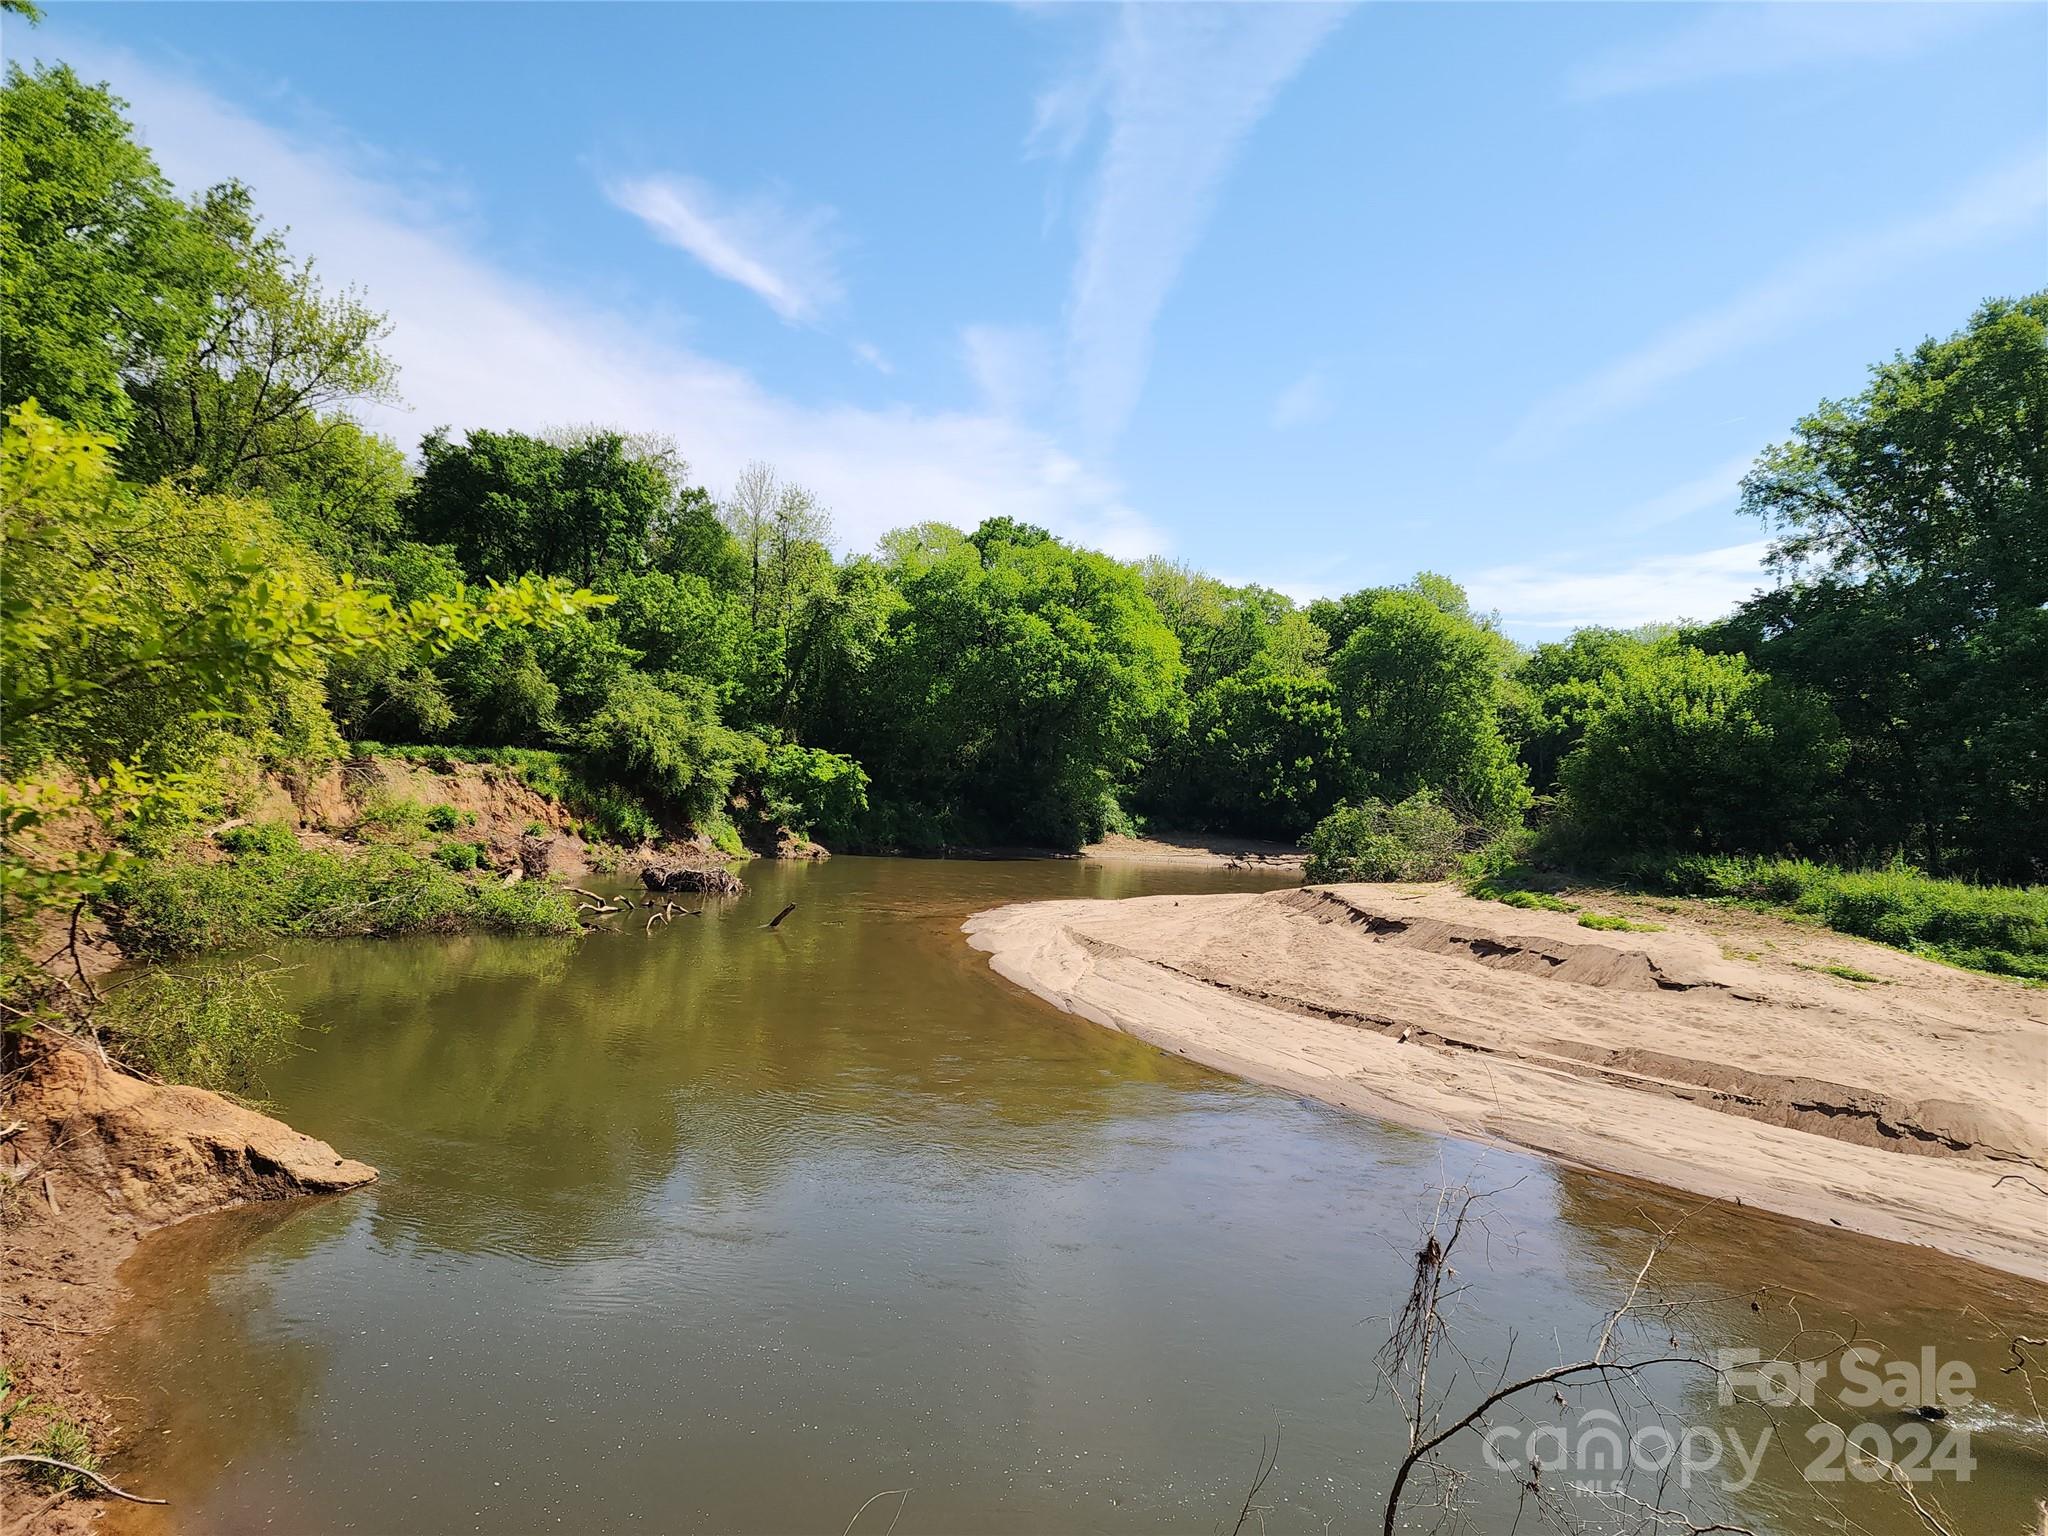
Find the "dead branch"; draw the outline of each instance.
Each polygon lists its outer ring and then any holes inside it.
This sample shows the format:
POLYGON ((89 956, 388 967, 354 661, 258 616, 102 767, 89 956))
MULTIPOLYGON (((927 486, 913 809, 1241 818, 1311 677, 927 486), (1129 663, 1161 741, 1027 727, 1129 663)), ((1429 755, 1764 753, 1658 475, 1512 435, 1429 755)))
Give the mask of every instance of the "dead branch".
POLYGON ((89 1480, 116 1497, 133 1502, 151 1505, 168 1505, 168 1500, 144 1497, 127 1492, 90 1469, 60 1459, 39 1455, 15 1453, 0 1456, 0 1464, 21 1463, 41 1465, 61 1469, 89 1480))
POLYGON ((789 903, 768 923, 762 926, 768 931, 774 931, 796 908, 796 903, 789 903))
POLYGON ((1230 1536, 1240 1536, 1254 1508, 1254 1501, 1272 1475, 1277 1465, 1280 1434, 1277 1425, 1269 1454, 1266 1442, 1262 1439, 1261 1453, 1255 1476, 1247 1492, 1238 1518, 1230 1536))
MULTIPOLYGON (((846 1526, 842 1536, 849 1536, 862 1514, 875 1502, 885 1497, 894 1495, 906 1503, 910 1489, 882 1490, 869 1497, 855 1513, 846 1526)), ((896 1518, 900 1519, 902 1507, 900 1502, 896 1518)), ((888 1528, 893 1531, 895 1522, 888 1528)))

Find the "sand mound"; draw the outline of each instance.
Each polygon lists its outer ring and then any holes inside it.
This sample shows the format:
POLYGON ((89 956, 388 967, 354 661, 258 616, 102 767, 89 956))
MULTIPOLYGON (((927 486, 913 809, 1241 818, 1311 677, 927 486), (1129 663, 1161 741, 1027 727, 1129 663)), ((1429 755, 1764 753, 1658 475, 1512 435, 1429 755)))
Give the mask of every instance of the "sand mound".
POLYGON ((1475 901, 1444 887, 1344 885, 1221 896, 1030 904, 977 915, 966 929, 999 972, 1066 1008, 1215 1066, 1387 1117, 1532 1148, 1580 1163, 1945 1249, 2032 1275, 2048 1273, 2048 996, 1831 934, 1729 914, 1743 933, 1716 932, 1714 908, 1665 918, 1666 932, 1604 932, 1580 927, 1573 916, 1475 901), (1866 985, 1826 973, 1850 964, 1866 985))

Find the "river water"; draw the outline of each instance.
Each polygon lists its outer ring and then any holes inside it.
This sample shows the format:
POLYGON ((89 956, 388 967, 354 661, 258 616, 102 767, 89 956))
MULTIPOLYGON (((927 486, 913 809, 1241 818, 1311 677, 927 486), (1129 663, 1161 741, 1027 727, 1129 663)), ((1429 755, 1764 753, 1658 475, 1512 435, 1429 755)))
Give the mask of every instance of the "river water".
MULTIPOLYGON (((1371 1363, 1410 1278, 1419 1229, 1447 1182, 1499 1190, 1460 1249, 1454 1400, 1510 1357, 1518 1373, 1579 1356, 1683 1201, 1658 1192, 1356 1117, 1212 1073, 1056 1011, 992 975, 956 932, 966 914, 1008 900, 1243 889, 1273 882, 1258 875, 1061 861, 982 863, 839 858, 818 866, 752 864, 749 895, 647 935, 635 919, 577 942, 470 938, 302 946, 283 952, 292 999, 321 1031, 267 1080, 268 1099, 289 1122, 382 1169, 376 1186, 338 1199, 256 1207, 190 1222, 147 1240, 125 1272, 136 1293, 98 1360, 139 1445, 117 1465, 130 1485, 174 1500, 171 1516, 124 1507, 110 1524, 143 1532, 845 1531, 868 1532, 1231 1531, 1265 1444, 1280 1450, 1246 1530, 1374 1530, 1405 1430, 1371 1363)), ((1929 1346, 1972 1370, 1968 1478, 1927 1485, 1968 1531, 2021 1532, 2048 1477, 2048 1442, 2002 1338, 2044 1329, 2041 1291, 1909 1251, 1731 1211, 1693 1213, 1654 1274, 1696 1304, 1662 1329, 1688 1349, 1752 1346, 1771 1356, 1851 1322, 1899 1359, 1929 1346)), ((1754 1482, 1723 1489, 1728 1464, 1694 1478, 1693 1499, 1757 1530, 1924 1530, 1891 1490, 1801 1477, 1829 1449, 1800 1414, 1722 1408, 1696 1372, 1647 1376, 1650 1400, 1675 1432, 1774 1434, 1754 1482)), ((1508 1530, 1523 1495, 1468 1435, 1456 1446, 1470 1530, 1508 1530)), ((1897 1414, 1865 1410, 1895 1451, 1914 1449, 1897 1414)), ((1600 1406, 1590 1393, 1561 1406, 1531 1397, 1552 1418, 1600 1406)), ((1638 1476, 1633 1493, 1680 1501, 1675 1465, 1662 1492, 1638 1476)), ((1426 1484, 1408 1528, 1433 1528, 1426 1484)), ((1598 1498, 1570 1491, 1567 1505, 1600 1518, 1598 1498)))

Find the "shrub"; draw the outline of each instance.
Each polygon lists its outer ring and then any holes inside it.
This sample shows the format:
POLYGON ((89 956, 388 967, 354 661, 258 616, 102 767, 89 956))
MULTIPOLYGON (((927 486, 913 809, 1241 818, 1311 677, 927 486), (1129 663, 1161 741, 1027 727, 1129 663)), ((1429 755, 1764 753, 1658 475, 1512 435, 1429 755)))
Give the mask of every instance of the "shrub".
POLYGON ((481 861, 483 850, 473 842, 452 841, 443 844, 435 850, 435 858, 446 867, 455 871, 467 871, 476 869, 481 861))
POLYGON ((1847 752, 1840 730, 1823 701, 1753 670, 1744 658, 1680 649, 1643 651, 1602 680, 1600 698, 1561 771, 1572 822, 1594 847, 1643 846, 1717 852, 1783 847, 1811 835, 1826 819, 1827 791, 1847 752))
POLYGON ((146 971, 112 991, 94 1020, 119 1056, 164 1078, 219 1091, 243 1093, 253 1090, 262 1067, 284 1053, 301 1025, 297 1016, 279 1004, 271 972, 246 965, 221 965, 190 974, 161 970, 146 971))
POLYGON ((626 676, 582 733, 586 760, 601 778, 642 791, 695 824, 719 810, 739 766, 761 750, 758 743, 720 725, 709 690, 694 684, 674 692, 635 675, 626 676))
POLYGON ((854 759, 819 749, 780 744, 768 750, 762 777, 766 813, 772 820, 804 836, 819 834, 834 842, 852 834, 858 819, 868 810, 868 775, 854 759))
POLYGON ((1306 877, 1313 882, 1437 880, 1449 874, 1459 858, 1464 831, 1457 817, 1426 789, 1392 806, 1373 799, 1356 806, 1341 806, 1318 823, 1307 839, 1306 877))
POLYGON ((461 822, 461 815, 453 805, 437 804, 428 809, 425 816, 425 824, 428 830, 439 832, 453 831, 461 822))
POLYGON ((351 858, 312 848, 240 855, 227 863, 212 866, 181 859, 140 858, 128 862, 96 906, 124 949, 135 958, 157 960, 249 945, 270 937, 387 935, 483 928, 542 933, 570 933, 577 929, 572 903, 559 888, 540 880, 509 886, 462 877, 435 860, 389 844, 372 844, 351 858))
POLYGON ((224 829, 215 835, 217 845, 230 854, 266 853, 272 854, 290 851, 298 846, 297 835, 291 827, 278 821, 246 824, 224 829))

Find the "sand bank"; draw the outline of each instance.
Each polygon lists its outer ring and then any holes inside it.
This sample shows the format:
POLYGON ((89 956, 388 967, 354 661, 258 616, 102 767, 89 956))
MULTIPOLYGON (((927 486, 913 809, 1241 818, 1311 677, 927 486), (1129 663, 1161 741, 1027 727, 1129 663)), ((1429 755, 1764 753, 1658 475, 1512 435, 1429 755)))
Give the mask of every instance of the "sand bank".
POLYGON ((1199 1062, 1352 1109, 1901 1242, 1920 1244, 2038 1280, 2048 1276, 2048 995, 1826 932, 1701 906, 1658 917, 1666 932, 1589 931, 1570 914, 1519 910, 1433 886, 1338 885, 1243 894, 1028 903, 976 914, 964 929, 1001 975, 1061 1007, 1199 1062), (1860 983, 1828 973, 1831 965, 1874 978, 1860 983))

